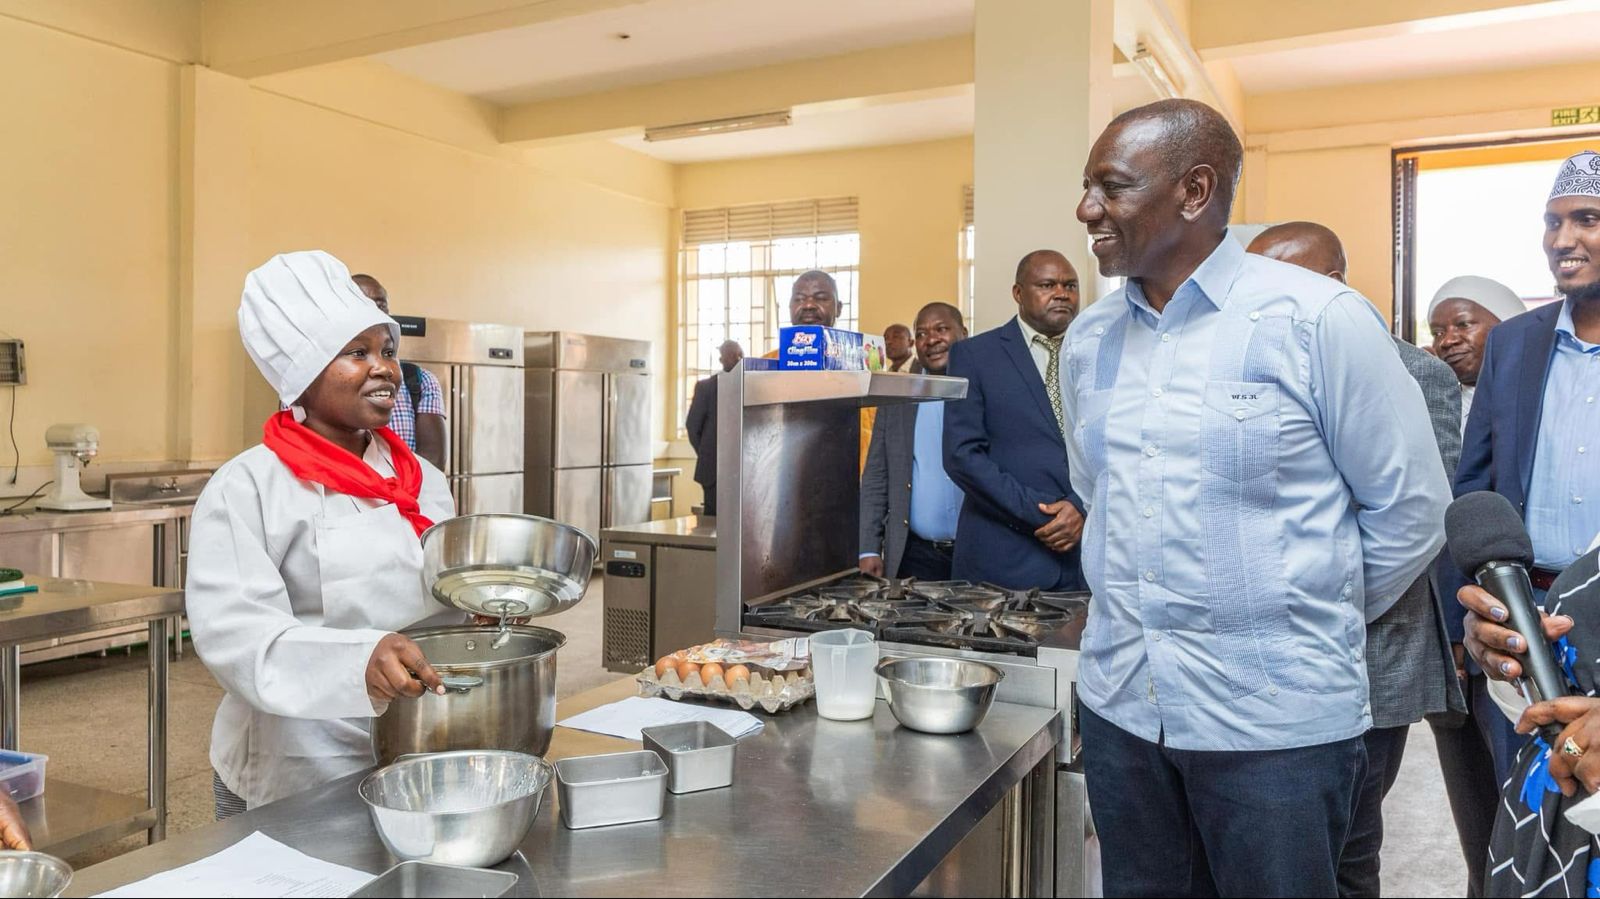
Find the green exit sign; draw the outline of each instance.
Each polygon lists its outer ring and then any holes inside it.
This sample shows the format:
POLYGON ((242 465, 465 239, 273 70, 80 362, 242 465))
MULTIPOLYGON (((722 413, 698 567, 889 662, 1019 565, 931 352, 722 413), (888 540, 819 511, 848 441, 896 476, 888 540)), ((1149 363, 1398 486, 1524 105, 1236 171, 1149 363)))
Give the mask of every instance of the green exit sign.
POLYGON ((1552 126, 1593 125, 1600 124, 1600 105, 1590 105, 1577 107, 1557 108, 1552 111, 1552 126))

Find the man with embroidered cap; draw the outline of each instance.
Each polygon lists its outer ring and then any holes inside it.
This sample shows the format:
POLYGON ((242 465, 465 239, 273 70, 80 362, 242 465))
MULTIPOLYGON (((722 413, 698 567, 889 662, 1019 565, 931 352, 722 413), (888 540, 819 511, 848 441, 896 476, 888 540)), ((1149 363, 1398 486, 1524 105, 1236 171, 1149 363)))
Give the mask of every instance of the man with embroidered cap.
MULTIPOLYGON (((1529 576, 1541 597, 1562 570, 1583 554, 1600 527, 1600 467, 1594 463, 1600 448, 1600 154, 1587 150, 1562 162, 1544 212, 1543 246, 1559 300, 1498 325, 1488 336, 1455 484, 1456 495, 1487 489, 1504 494, 1523 515, 1536 558, 1529 576)), ((1520 674, 1520 663, 1498 651, 1520 637, 1480 617, 1494 602, 1451 565, 1440 565, 1440 583, 1462 588, 1459 598, 1468 606, 1466 647, 1490 678, 1501 679, 1520 674)), ((1526 739, 1504 734, 1494 747, 1497 782, 1506 780, 1512 755, 1526 739)), ((1488 719, 1494 709, 1486 704, 1481 715, 1488 719)))
POLYGON ((1433 353, 1452 367, 1461 385, 1462 402, 1461 427, 1463 435, 1474 396, 1489 332, 1497 325, 1526 311, 1527 307, 1516 293, 1502 283, 1485 277, 1466 275, 1449 279, 1436 292, 1427 309, 1427 318, 1433 341, 1433 353))
POLYGON ((388 428, 401 373, 396 358, 399 326, 363 295, 342 263, 324 252, 314 251, 277 255, 247 276, 237 322, 246 350, 287 408, 267 419, 261 443, 220 466, 197 501, 191 530, 186 605, 198 654, 225 691, 212 731, 213 788, 218 819, 365 768, 371 764, 370 721, 393 701, 406 701, 443 685, 416 643, 399 632, 435 616, 457 624, 465 618, 436 602, 422 587, 420 534, 433 523, 453 516, 453 504, 444 476, 388 428))
POLYGON ((1123 113, 1096 139, 1083 170, 1085 193, 1077 208, 1103 275, 1128 277, 1127 285, 1085 310, 1071 326, 1063 353, 1065 418, 1072 485, 1087 504, 1082 565, 1093 596, 1082 641, 1078 690, 1085 778, 1102 853, 1106 896, 1335 896, 1338 864, 1367 759, 1361 735, 1373 724, 1364 659, 1366 626, 1390 609, 1441 549, 1448 485, 1421 391, 1405 370, 1382 319, 1366 298, 1335 280, 1247 252, 1226 231, 1244 154, 1240 141, 1222 114, 1194 100, 1165 100, 1123 113))

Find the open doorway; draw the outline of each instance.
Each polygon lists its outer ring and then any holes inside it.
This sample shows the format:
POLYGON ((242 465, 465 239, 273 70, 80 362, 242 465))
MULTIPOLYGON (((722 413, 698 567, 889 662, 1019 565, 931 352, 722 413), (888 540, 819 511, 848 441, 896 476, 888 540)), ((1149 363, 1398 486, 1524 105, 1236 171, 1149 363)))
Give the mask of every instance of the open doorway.
POLYGON ((1425 315, 1436 290, 1448 280, 1464 274, 1491 278, 1510 287, 1530 309, 1553 299, 1552 280, 1541 248, 1544 206, 1560 162, 1574 153, 1600 145, 1600 133, 1552 140, 1515 140, 1462 146, 1397 149, 1394 154, 1395 288, 1398 327, 1401 338, 1426 346, 1432 341, 1425 315))

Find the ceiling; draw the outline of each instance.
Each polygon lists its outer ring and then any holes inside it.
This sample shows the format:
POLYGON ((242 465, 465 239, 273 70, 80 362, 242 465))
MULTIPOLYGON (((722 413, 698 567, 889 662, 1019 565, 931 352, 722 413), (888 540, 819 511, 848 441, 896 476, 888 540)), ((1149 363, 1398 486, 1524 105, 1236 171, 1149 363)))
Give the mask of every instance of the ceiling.
POLYGON ((1560 15, 1523 18, 1509 21, 1482 21, 1468 26, 1401 34, 1229 58, 1246 93, 1274 92, 1426 77, 1463 75, 1471 73, 1590 61, 1600 58, 1600 12, 1566 12, 1560 15))
POLYGON ((552 21, 418 46, 373 57, 400 71, 445 88, 506 105, 821 57, 972 32, 974 0, 673 0, 646 1, 552 21))

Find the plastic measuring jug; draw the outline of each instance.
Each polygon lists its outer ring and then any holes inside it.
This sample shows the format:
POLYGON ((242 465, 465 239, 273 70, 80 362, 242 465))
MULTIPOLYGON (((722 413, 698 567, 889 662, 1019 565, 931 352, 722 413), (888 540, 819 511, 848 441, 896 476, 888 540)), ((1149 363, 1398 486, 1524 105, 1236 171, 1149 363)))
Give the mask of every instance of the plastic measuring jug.
POLYGON ((877 690, 876 666, 879 656, 877 644, 872 634, 861 629, 839 629, 814 633, 809 639, 818 714, 824 718, 847 721, 867 718, 873 714, 877 690))

